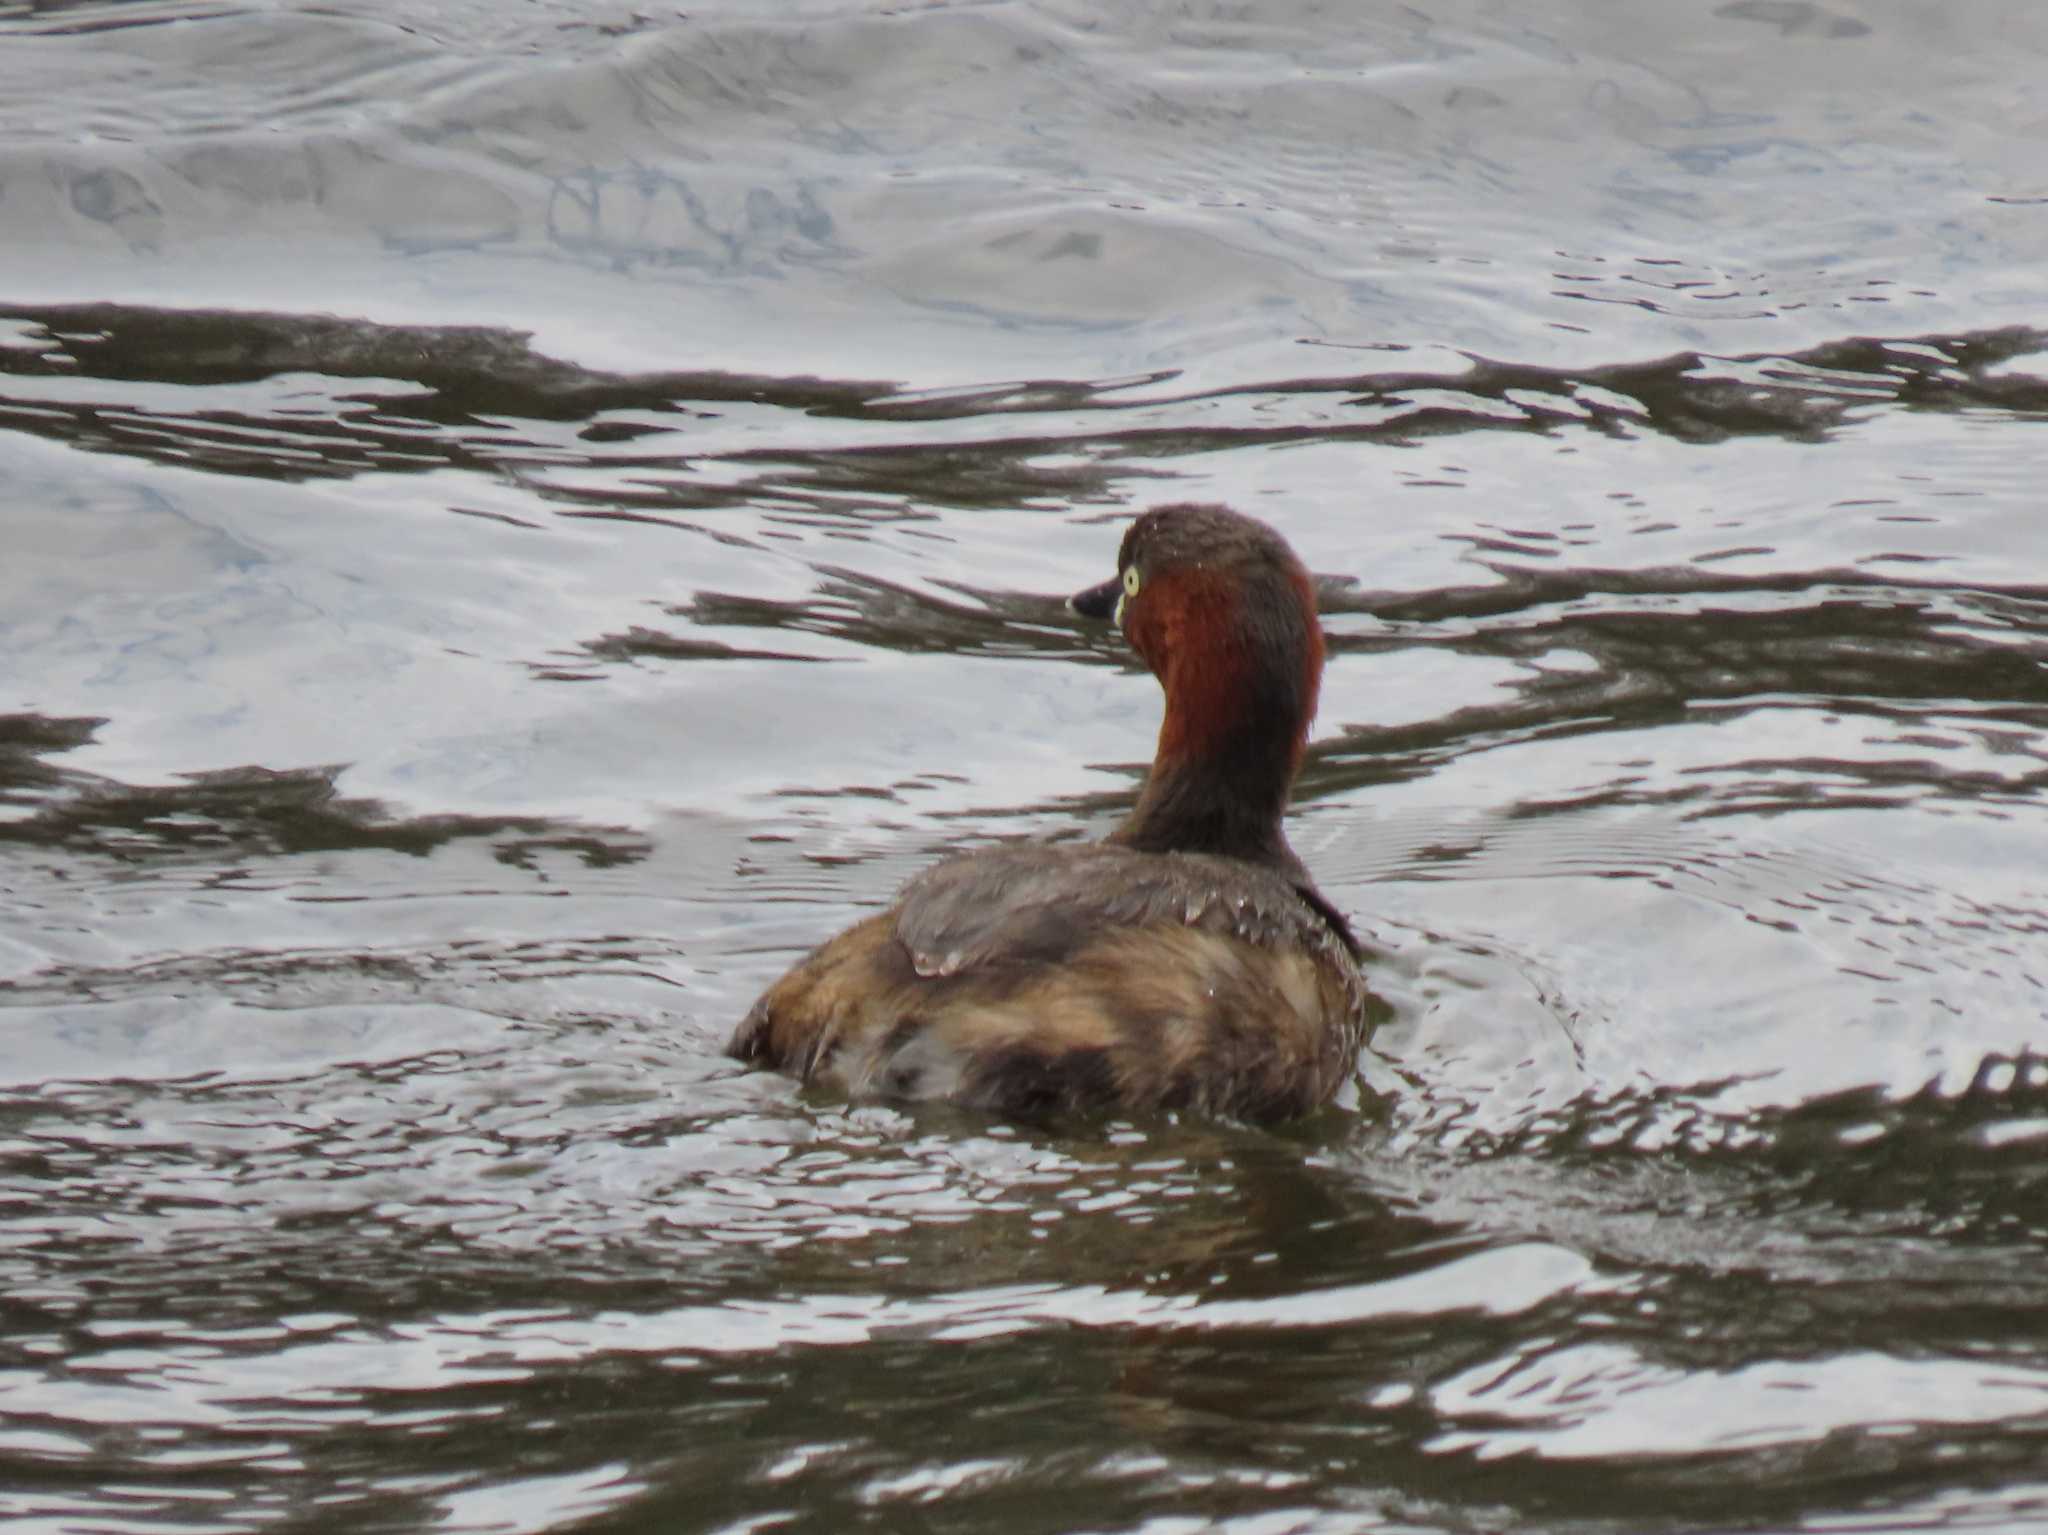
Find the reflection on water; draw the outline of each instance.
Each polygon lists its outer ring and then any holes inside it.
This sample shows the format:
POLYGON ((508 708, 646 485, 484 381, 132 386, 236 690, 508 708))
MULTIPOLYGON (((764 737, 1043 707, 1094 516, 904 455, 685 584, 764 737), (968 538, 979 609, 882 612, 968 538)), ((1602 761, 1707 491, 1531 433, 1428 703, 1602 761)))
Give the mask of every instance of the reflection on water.
POLYGON ((279 16, 214 4, 0 5, 0 891, 0 1513, 21 1530, 457 1529, 2031 1530, 2048 1518, 2047 1188, 2048 578, 2035 450, 2048 405, 2037 122, 2045 23, 2034 9, 1740 4, 1604 17, 1455 5, 1333 24, 1312 7, 765 7, 728 0, 681 19, 558 4, 279 16), (1318 573, 1332 656, 1293 840, 1371 945, 1389 1006, 1351 1105, 1277 1132, 1177 1120, 1024 1128, 932 1106, 847 1105, 732 1067, 718 1047, 761 983, 946 847, 1111 825, 1149 752, 1157 692, 1120 645, 1060 606, 1105 571, 1132 508, 1222 498, 1277 521, 1318 573))
MULTIPOLYGON (((537 488, 614 516, 795 503, 821 514, 916 500, 965 509, 1099 496, 1122 474, 1091 464, 1315 443, 1401 445, 1478 431, 1588 429, 1626 438, 1642 431, 1700 444, 1753 435, 1820 441, 1880 406, 1952 412, 1983 408, 2036 417, 2048 408, 2048 379, 2011 366, 2048 353, 2048 332, 2021 327, 1961 336, 1835 341, 1801 353, 1728 357, 1686 352, 1648 362, 1568 371, 1462 355, 1423 372, 1397 367, 1187 390, 1178 369, 1105 382, 1049 381, 908 394, 893 383, 702 373, 621 374, 589 370, 536 353, 525 336, 477 328, 401 327, 276 314, 139 310, 97 305, 8 308, 0 420, 10 429, 158 462, 289 480, 452 469, 529 475, 537 488), (805 439, 789 440, 787 412, 812 419, 805 439), (595 489, 590 478, 608 470, 622 479, 595 489), (203 410, 178 391, 205 388, 203 410)), ((1398 365, 1407 347, 1383 350, 1398 365)))

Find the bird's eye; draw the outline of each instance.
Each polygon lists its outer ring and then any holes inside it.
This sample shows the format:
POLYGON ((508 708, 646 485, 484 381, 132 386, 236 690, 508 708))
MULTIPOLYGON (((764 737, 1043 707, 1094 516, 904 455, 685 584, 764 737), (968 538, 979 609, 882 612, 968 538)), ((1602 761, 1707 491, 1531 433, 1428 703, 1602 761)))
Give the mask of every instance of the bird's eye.
POLYGON ((1126 604, 1139 593, 1142 582, 1138 569, 1133 565, 1125 568, 1122 573, 1122 595, 1118 600, 1113 615, 1113 621, 1120 629, 1123 624, 1126 604))

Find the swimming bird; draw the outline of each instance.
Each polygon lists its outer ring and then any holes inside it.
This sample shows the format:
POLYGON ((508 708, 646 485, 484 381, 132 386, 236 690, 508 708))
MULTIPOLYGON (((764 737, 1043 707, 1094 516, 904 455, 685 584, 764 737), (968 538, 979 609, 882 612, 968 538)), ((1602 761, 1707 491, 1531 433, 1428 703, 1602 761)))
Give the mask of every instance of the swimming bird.
POLYGON ((1113 579, 1068 600, 1080 616, 1113 620, 1162 686, 1166 702, 1153 762, 1132 811, 1103 841, 987 846, 944 860, 909 882, 889 907, 825 941, 765 991, 735 1030, 728 1054, 855 1098, 944 1099, 1022 1119, 1096 1110, 1179 1110, 1265 1122, 1298 1116, 1329 1100, 1354 1070, 1372 1009, 1357 939, 1288 844, 1282 823, 1317 703, 1325 650, 1311 578, 1288 544, 1268 525, 1219 505, 1176 504, 1145 511, 1124 533, 1113 579))

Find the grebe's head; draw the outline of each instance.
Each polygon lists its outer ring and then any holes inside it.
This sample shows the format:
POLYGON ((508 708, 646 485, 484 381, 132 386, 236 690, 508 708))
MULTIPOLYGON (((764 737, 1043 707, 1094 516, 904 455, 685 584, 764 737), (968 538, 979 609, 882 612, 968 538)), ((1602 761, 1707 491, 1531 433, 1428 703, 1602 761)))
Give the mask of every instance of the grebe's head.
POLYGON ((1161 748, 1197 749, 1252 724, 1287 742, 1290 766, 1297 765, 1319 689, 1324 654, 1311 577, 1283 538, 1268 525, 1218 505, 1182 504, 1150 509, 1129 527, 1120 546, 1117 578, 1070 598, 1070 607, 1085 616, 1113 619, 1167 691, 1169 732, 1162 734, 1161 748))
POLYGON ((1263 861, 1300 872, 1280 825, 1316 708, 1324 656, 1312 580, 1284 540, 1267 525, 1218 505, 1171 505, 1145 512, 1127 531, 1119 552, 1117 579, 1076 595, 1069 604, 1086 617, 1113 618, 1162 685, 1166 704, 1152 768, 1132 814, 1109 839, 1148 850, 1213 852, 1263 861))

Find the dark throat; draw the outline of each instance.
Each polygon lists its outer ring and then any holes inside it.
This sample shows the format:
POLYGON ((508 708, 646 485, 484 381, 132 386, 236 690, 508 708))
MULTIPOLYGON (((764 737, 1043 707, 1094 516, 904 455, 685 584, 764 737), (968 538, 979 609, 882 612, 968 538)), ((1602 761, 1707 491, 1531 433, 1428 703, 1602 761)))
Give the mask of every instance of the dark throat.
POLYGON ((1133 811, 1107 840, 1145 851, 1206 853, 1237 858, 1275 868, 1293 876, 1302 875, 1302 865, 1288 844, 1283 829, 1287 782, 1255 781, 1267 764, 1251 761, 1235 769, 1223 758, 1156 759, 1133 811))

